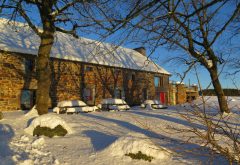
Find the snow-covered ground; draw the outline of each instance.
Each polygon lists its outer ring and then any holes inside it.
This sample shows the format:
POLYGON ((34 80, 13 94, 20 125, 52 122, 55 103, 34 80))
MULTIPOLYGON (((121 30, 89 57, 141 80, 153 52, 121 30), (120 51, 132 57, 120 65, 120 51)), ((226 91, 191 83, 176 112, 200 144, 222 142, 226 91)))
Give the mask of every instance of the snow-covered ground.
MULTIPOLYGON (((183 119, 180 114, 187 114, 190 107, 189 103, 181 106, 169 107, 168 109, 152 110, 143 110, 138 107, 132 108, 132 110, 119 112, 98 112, 74 114, 70 115, 64 114, 57 115, 50 112, 50 115, 56 115, 63 119, 74 132, 63 137, 56 137, 52 138, 44 137, 34 137, 26 133, 24 129, 30 125, 36 115, 33 111, 26 116, 24 111, 4 112, 4 119, 0 121, 0 165, 4 165, 19 164, 24 165, 37 164, 41 165, 44 164, 49 165, 54 164, 77 165, 81 164, 98 165, 105 165, 109 164, 113 165, 166 164, 170 165, 177 164, 228 164, 226 159, 219 155, 210 151, 207 147, 203 146, 196 141, 196 143, 188 143, 186 142, 190 135, 173 131, 172 128, 177 128, 181 129, 185 128, 194 127, 202 129, 204 127, 197 122, 192 124, 183 119), (138 151, 153 156, 152 162, 141 160, 135 160, 124 154, 131 152, 136 153, 138 151)), ((240 108, 240 98, 232 96, 229 100, 230 106, 235 110, 231 113, 236 116, 240 108)), ((216 98, 210 97, 208 103, 208 110, 215 111, 212 109, 216 108, 216 98)), ((239 121, 230 121, 239 128, 239 121)), ((200 106, 201 101, 194 102, 200 106)))

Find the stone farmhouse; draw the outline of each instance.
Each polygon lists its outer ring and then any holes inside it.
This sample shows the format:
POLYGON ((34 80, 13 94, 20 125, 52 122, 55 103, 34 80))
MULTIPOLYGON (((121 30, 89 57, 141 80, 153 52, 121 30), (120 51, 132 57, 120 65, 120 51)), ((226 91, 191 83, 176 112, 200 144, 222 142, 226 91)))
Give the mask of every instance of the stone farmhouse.
MULTIPOLYGON (((135 105, 139 104, 146 99, 156 99, 161 100, 163 104, 168 104, 169 92, 169 79, 170 73, 152 61, 146 56, 146 52, 144 48, 130 49, 116 46, 110 44, 84 38, 77 39, 65 34, 57 32, 55 36, 55 42, 51 52, 51 59, 52 81, 50 93, 49 107, 54 107, 59 101, 80 99, 91 105, 96 105, 104 98, 122 98, 130 105, 135 105)), ((13 26, 13 22, 8 22, 8 20, 2 18, 0 21, 0 111, 24 109, 30 109, 35 103, 35 98, 37 86, 36 79, 35 63, 40 39, 32 31, 29 27, 22 23, 16 22, 13 26)))

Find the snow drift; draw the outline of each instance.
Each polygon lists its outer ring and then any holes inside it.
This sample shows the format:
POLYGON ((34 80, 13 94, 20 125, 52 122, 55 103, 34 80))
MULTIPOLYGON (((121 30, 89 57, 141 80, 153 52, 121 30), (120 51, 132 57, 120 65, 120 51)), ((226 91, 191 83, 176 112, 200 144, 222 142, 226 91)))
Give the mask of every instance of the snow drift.
POLYGON ((153 161, 155 160, 170 159, 172 154, 172 152, 162 147, 159 147, 154 144, 149 137, 139 133, 130 133, 126 135, 122 137, 121 137, 108 147, 105 151, 106 152, 110 152, 112 156, 116 156, 121 157, 127 155, 125 154, 133 153, 135 154, 139 152, 140 151, 144 154, 148 156, 150 156, 154 158, 153 161))
POLYGON ((26 118, 31 118, 39 116, 36 108, 36 105, 34 105, 32 109, 24 115, 26 118))
POLYGON ((34 129, 38 126, 43 127, 48 127, 52 129, 53 129, 57 126, 60 125, 67 130, 68 134, 74 133, 73 132, 72 130, 65 121, 60 117, 55 114, 45 114, 43 115, 42 115, 34 119, 29 126, 30 127, 27 127, 24 131, 29 134, 32 135, 33 135, 33 133, 34 129))

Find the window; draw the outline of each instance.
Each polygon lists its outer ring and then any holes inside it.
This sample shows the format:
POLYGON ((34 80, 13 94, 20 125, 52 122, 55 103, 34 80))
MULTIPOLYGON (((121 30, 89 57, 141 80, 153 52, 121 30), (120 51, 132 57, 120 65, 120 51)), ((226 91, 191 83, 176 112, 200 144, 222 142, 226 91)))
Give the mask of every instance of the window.
POLYGON ((159 91, 155 91, 155 98, 153 99, 159 100, 160 98, 160 92, 159 91))
POLYGON ((25 73, 28 73, 33 71, 34 67, 34 60, 30 59, 26 59, 24 60, 25 66, 25 73))
POLYGON ((122 70, 116 69, 114 69, 114 76, 117 77, 120 75, 121 71, 122 70))
POLYGON ((84 101, 88 104, 94 104, 95 98, 95 89, 93 88, 84 88, 83 97, 84 97, 84 101))
POLYGON ((92 100, 92 96, 91 89, 87 88, 85 88, 84 91, 84 100, 87 101, 88 101, 92 100))
POLYGON ((132 74, 132 81, 135 81, 135 74, 132 74))
POLYGON ((159 87, 159 77, 154 77, 154 85, 155 87, 159 87))
POLYGON ((21 95, 20 99, 21 109, 25 110, 30 109, 34 106, 36 98, 36 94, 35 90, 31 90, 25 89, 21 91, 21 95))
POLYGON ((164 81, 164 77, 162 76, 158 77, 154 77, 154 83, 155 87, 163 87, 165 83, 164 81))
POLYGON ((93 67, 89 66, 85 66, 85 70, 86 72, 90 72, 93 71, 93 67))
POLYGON ((125 94, 124 90, 121 90, 121 99, 125 100, 125 94))
POLYGON ((120 89, 115 89, 114 92, 114 97, 116 98, 120 98, 121 100, 122 96, 122 93, 120 89))
POLYGON ((142 91, 142 95, 143 101, 148 99, 148 91, 145 87, 142 91))
POLYGON ((128 75, 128 80, 130 80, 135 81, 136 75, 135 77, 135 73, 131 73, 131 71, 128 75))

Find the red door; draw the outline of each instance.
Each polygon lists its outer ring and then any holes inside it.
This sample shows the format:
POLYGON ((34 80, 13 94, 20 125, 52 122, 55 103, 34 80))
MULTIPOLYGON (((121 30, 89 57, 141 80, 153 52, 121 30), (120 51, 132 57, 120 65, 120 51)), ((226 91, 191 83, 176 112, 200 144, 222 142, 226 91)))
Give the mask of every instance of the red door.
POLYGON ((165 104, 165 93, 164 92, 160 92, 160 100, 162 104, 165 104))

